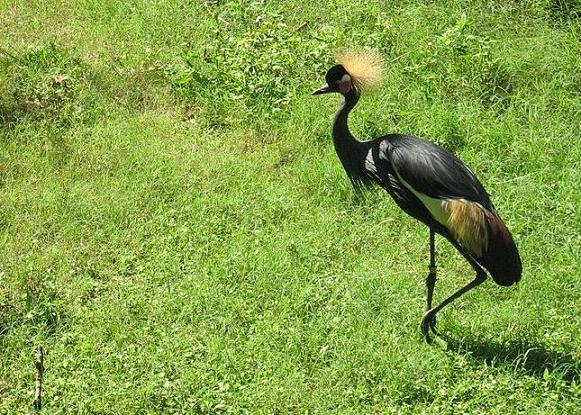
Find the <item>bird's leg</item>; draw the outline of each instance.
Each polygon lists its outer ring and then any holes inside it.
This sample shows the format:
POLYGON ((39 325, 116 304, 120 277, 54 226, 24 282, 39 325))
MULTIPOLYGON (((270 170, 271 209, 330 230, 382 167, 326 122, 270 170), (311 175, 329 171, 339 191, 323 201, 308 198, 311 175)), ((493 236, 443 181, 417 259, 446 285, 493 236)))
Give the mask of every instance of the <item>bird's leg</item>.
POLYGON ((487 275, 483 268, 467 255, 463 254, 463 255, 470 263, 476 272, 476 276, 474 280, 469 283, 444 300, 439 304, 429 310, 425 313, 421 322, 420 328, 427 343, 430 343, 429 329, 437 313, 443 308, 453 301, 472 289, 483 283, 486 279, 487 275))
MULTIPOLYGON (((436 279, 435 249, 435 235, 434 231, 430 228, 430 259, 429 272, 426 278, 427 295, 426 312, 430 310, 432 307, 433 292, 434 290, 436 279)), ((436 321, 435 315, 430 323, 430 327, 435 333, 436 321)))

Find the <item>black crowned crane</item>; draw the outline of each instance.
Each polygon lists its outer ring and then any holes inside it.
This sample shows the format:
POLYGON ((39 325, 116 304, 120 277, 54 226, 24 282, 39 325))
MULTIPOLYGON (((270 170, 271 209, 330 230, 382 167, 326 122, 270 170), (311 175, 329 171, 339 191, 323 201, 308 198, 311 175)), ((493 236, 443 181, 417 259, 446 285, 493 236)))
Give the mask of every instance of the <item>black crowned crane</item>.
POLYGON ((386 190, 403 211, 427 225, 429 229, 430 259, 429 272, 426 279, 427 293, 426 309, 420 327, 426 341, 430 342, 430 329, 436 334, 436 314, 447 305, 486 280, 488 272, 496 283, 503 286, 513 285, 520 280, 522 271, 521 259, 511 234, 503 222, 482 185, 471 170, 453 154, 439 146, 412 136, 391 134, 369 141, 358 141, 350 132, 348 126, 348 115, 357 103, 362 91, 379 83, 381 76, 381 60, 374 54, 349 52, 338 56, 339 64, 330 68, 326 75, 326 84, 312 94, 339 93, 343 98, 333 124, 332 133, 335 149, 342 164, 354 187, 358 191, 368 185, 377 184, 386 190), (475 278, 439 304, 432 308, 432 300, 436 277, 435 250, 435 233, 447 239, 470 264, 476 273, 475 278))

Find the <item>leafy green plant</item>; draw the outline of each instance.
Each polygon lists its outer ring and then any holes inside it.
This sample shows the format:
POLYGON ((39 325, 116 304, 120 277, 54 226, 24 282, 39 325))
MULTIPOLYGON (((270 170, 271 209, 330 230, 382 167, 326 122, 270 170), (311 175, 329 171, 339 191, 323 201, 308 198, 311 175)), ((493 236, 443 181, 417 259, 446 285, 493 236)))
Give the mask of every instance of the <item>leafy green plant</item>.
POLYGON ((0 73, 3 78, 4 87, 0 94, 0 125, 13 126, 26 119, 35 122, 43 122, 58 127, 66 127, 78 122, 84 122, 94 119, 99 112, 99 108, 87 92, 91 85, 93 75, 88 65, 76 56, 52 43, 44 46, 31 48, 21 53, 0 55, 0 73))
POLYGON ((550 0, 548 7, 550 14, 554 19, 558 21, 565 22, 569 21, 574 22, 581 23, 581 2, 578 0, 550 0))
POLYGON ((187 67, 180 68, 173 76, 173 85, 206 103, 210 101, 228 101, 241 104, 247 111, 255 111, 267 116, 282 110, 291 100, 297 89, 304 90, 304 82, 310 74, 323 72, 330 62, 327 42, 311 37, 306 26, 293 27, 286 23, 282 13, 271 7, 266 7, 265 1, 231 0, 208 6, 208 12, 211 16, 213 23, 208 35, 207 43, 202 51, 196 50, 186 51, 185 56, 187 67))
POLYGON ((514 88, 510 75, 500 59, 493 52, 494 41, 485 35, 479 34, 474 34, 473 22, 463 14, 455 23, 432 41, 421 47, 418 59, 406 67, 405 71, 421 77, 425 82, 427 99, 441 99, 442 94, 448 94, 448 99, 460 96, 472 95, 479 98, 485 107, 491 107, 500 103, 504 108, 509 104, 510 96, 514 88))

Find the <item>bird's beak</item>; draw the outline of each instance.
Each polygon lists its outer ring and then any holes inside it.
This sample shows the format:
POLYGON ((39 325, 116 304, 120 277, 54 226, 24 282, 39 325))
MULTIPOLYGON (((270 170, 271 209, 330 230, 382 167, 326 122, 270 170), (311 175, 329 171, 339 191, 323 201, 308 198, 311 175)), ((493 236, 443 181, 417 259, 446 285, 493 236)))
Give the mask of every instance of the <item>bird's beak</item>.
POLYGON ((327 93, 332 92, 330 89, 329 85, 325 85, 322 87, 317 89, 312 92, 312 95, 318 95, 327 93))

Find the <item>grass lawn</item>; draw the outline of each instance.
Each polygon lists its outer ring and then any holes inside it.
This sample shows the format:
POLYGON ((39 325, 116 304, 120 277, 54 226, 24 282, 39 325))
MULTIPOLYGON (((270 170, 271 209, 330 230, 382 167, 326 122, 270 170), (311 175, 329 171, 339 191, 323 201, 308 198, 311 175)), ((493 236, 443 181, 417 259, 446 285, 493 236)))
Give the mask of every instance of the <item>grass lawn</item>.
MULTIPOLYGON (((32 413, 35 347, 41 343, 46 349, 43 414, 252 414, 256 413, 533 414, 578 414, 581 408, 581 6, 574 0, 377 1, 249 1, 0 0, 0 414, 32 413), (357 199, 335 153, 329 131, 338 96, 310 97, 310 91, 321 85, 339 47, 373 48, 386 60, 386 75, 379 90, 363 97, 350 118, 352 132, 362 140, 397 131, 430 139, 458 154, 478 174, 516 239, 523 261, 523 279, 516 287, 500 288, 491 280, 442 311, 437 322, 446 344, 425 345, 418 329, 425 301, 429 229, 402 213, 380 188, 357 199)), ((447 242, 437 239, 439 275, 435 295, 440 301, 474 277, 471 268, 447 242)))

